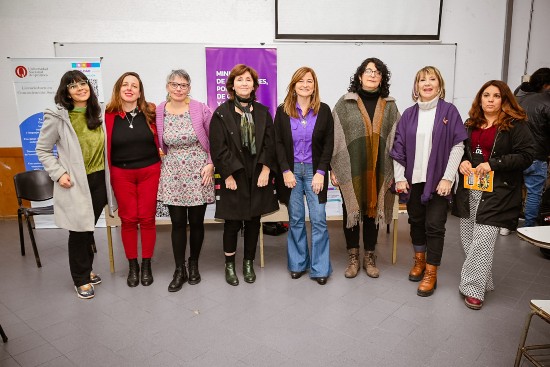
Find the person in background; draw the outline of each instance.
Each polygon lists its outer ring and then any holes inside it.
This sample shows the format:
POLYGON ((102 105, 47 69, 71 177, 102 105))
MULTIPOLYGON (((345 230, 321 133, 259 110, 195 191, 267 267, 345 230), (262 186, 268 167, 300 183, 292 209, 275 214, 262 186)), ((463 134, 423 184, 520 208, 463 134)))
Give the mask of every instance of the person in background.
POLYGON ((465 259, 461 272, 459 290, 464 296, 464 302, 468 308, 479 310, 483 305, 486 292, 494 289, 492 274, 492 266, 495 242, 500 228, 516 229, 521 208, 521 198, 522 172, 532 163, 534 155, 533 137, 525 120, 527 116, 515 99, 508 86, 503 81, 491 80, 484 84, 478 92, 469 112, 470 118, 465 122, 468 132, 468 139, 465 144, 465 153, 459 168, 461 174, 453 207, 453 214, 460 217, 460 235, 465 255, 465 259), (492 190, 484 191, 464 188, 464 179, 474 174, 483 177, 490 173, 494 173, 492 190))
POLYGON ((95 246, 94 233, 95 225, 104 207, 108 202, 111 216, 115 207, 109 182, 109 170, 105 163, 105 134, 102 126, 101 109, 98 99, 85 74, 76 69, 65 73, 62 77, 54 99, 57 106, 44 112, 44 120, 36 146, 36 152, 39 159, 55 184, 53 197, 55 209, 54 214, 56 226, 69 230, 68 249, 70 269, 77 296, 83 299, 89 299, 95 296, 94 286, 102 282, 101 277, 92 272, 95 246), (52 152, 55 145, 57 149, 58 157, 52 152))
POLYGON ((437 285, 437 268, 441 262, 445 238, 445 228, 448 207, 452 197, 452 188, 464 151, 463 141, 467 138, 466 130, 457 108, 452 104, 445 101, 445 84, 440 72, 435 66, 425 66, 417 72, 413 86, 412 97, 416 104, 405 110, 398 124, 393 147, 390 154, 394 161, 395 189, 407 200, 407 210, 414 253, 414 265, 409 273, 409 280, 417 282, 421 281, 416 292, 420 296, 431 296, 437 285))
POLYGON ((165 155, 162 162, 159 187, 157 199, 167 205, 172 223, 171 239, 176 268, 171 282, 168 287, 168 291, 173 292, 179 291, 187 280, 190 285, 198 284, 201 280, 198 266, 198 262, 204 238, 204 220, 207 204, 214 202, 214 168, 210 155, 210 147, 208 137, 212 114, 208 106, 191 98, 191 78, 185 70, 178 69, 171 72, 167 77, 166 88, 168 94, 167 101, 160 103, 156 111, 156 122, 160 147, 165 155), (190 256, 188 260, 189 277, 185 265, 185 256, 187 241, 187 224, 189 220, 190 236, 189 242, 190 256))
POLYGON ((111 100, 106 108, 105 119, 106 127, 108 160, 111 171, 111 182, 119 207, 118 213, 121 220, 121 236, 126 255, 129 262, 129 271, 127 281, 128 287, 136 287, 140 281, 140 267, 138 261, 138 226, 140 231, 142 253, 141 276, 141 285, 148 286, 154 282, 151 265, 156 239, 156 227, 155 223, 156 201, 160 171, 160 151, 156 132, 154 104, 146 102, 142 81, 136 72, 126 72, 118 78, 113 88, 111 100))
POLYGON ((360 267, 359 256, 359 219, 363 220, 363 238, 364 250, 363 267, 369 277, 379 278, 379 270, 376 265, 375 249, 378 235, 378 223, 390 223, 394 215, 395 195, 389 190, 394 178, 392 162, 389 153, 393 145, 395 131, 400 115, 394 99, 389 96, 389 84, 391 73, 383 62, 376 58, 368 58, 362 62, 351 79, 347 94, 340 98, 333 109, 334 125, 334 149, 331 164, 331 180, 334 186, 340 186, 343 203, 343 227, 349 260, 345 273, 345 278, 354 278, 358 273, 360 267))
POLYGON ((292 279, 297 279, 309 269, 311 278, 324 285, 332 271, 330 260, 330 249, 325 207, 327 201, 328 175, 334 140, 334 126, 330 108, 320 101, 318 82, 314 70, 308 67, 300 67, 293 75, 287 89, 287 94, 283 103, 278 107, 274 121, 277 157, 279 170, 276 181, 279 200, 288 206, 289 218, 289 231, 287 239, 288 268, 292 279), (304 196, 306 197, 311 225, 311 256, 309 252, 305 222, 305 213, 304 196))
MULTIPOLYGON (((550 154, 550 68, 540 68, 532 74, 529 81, 521 84, 516 93, 516 98, 520 106, 524 109, 527 114, 528 124, 533 136, 534 140, 535 157, 532 163, 523 173, 526 190, 526 195, 524 209, 525 227, 531 227, 536 225, 542 196, 546 182, 548 166, 548 157, 550 154)), ((500 235, 508 235, 511 231, 506 228, 501 228, 500 235)))
POLYGON ((221 178, 221 184, 216 189, 216 218, 224 219, 223 247, 225 256, 225 279, 228 284, 235 286, 240 283, 235 270, 235 255, 240 230, 244 228, 244 247, 243 274, 245 282, 253 283, 257 278, 253 267, 259 235, 261 215, 278 210, 278 206, 271 175, 276 166, 273 126, 272 118, 267 107, 255 101, 255 92, 259 85, 257 72, 249 66, 238 63, 231 71, 227 79, 226 86, 229 99, 215 110, 210 124, 210 149, 216 172, 221 178))

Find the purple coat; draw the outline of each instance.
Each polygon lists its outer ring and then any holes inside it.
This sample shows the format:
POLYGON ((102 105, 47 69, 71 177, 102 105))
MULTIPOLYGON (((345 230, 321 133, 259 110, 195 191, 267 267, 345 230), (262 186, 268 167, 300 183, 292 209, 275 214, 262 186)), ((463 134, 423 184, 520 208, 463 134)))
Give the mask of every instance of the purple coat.
MULTIPOLYGON (((212 112, 208 106, 198 101, 191 99, 189 106, 189 111, 193 128, 203 149, 206 151, 208 156, 207 161, 210 165, 212 161, 210 153, 209 136, 210 123, 212 116, 212 112)), ((162 102, 157 106, 156 113, 156 123, 159 145, 165 155, 168 153, 168 148, 163 140, 164 124, 164 111, 166 102, 162 102)))
MULTIPOLYGON (((421 201, 424 205, 430 200, 445 172, 452 147, 468 138, 465 127, 458 111, 454 105, 445 101, 440 99, 437 105, 432 138, 432 146, 427 170, 426 183, 421 197, 421 201)), ((419 105, 415 104, 404 111, 398 124, 395 136, 395 141, 390 156, 396 161, 405 167, 405 177, 410 184, 412 181, 412 174, 414 165, 416 145, 416 135, 418 124, 418 117, 419 105)), ((451 194, 446 198, 451 200, 451 194)))

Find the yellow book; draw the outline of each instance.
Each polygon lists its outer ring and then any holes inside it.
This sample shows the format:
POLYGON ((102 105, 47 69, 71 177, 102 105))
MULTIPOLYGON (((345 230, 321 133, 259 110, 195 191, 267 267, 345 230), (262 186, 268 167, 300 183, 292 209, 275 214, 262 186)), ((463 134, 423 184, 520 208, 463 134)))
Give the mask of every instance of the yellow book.
POLYGON ((479 176, 474 173, 468 176, 464 175, 464 187, 468 189, 487 192, 493 192, 494 171, 490 171, 490 172, 484 175, 479 176))

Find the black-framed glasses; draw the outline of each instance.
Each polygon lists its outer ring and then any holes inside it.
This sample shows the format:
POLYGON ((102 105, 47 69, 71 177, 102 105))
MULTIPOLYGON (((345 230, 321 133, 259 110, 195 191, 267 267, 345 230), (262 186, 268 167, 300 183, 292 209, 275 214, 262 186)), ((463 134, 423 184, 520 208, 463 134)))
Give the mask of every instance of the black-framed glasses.
POLYGON ((379 77, 383 74, 378 70, 373 70, 369 68, 367 68, 366 70, 365 68, 364 74, 366 74, 370 76, 374 76, 379 77))
POLYGON ((182 88, 180 89, 185 90, 189 88, 189 84, 188 83, 184 83, 168 82, 169 86, 173 89, 175 89, 182 88))
POLYGON ((67 88, 70 90, 75 90, 79 88, 83 88, 88 85, 88 80, 83 80, 81 81, 72 83, 67 85, 67 88))

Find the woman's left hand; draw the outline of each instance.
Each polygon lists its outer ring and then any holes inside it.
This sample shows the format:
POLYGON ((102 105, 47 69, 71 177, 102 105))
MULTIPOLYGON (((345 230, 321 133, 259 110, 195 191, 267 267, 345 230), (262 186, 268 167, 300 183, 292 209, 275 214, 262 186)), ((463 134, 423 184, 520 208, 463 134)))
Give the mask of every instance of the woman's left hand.
POLYGON ((267 186, 269 179, 270 168, 264 165, 258 179, 257 186, 259 187, 263 187, 267 186))
POLYGON ((450 194, 451 193, 452 185, 451 181, 444 179, 442 179, 439 183, 436 189, 437 194, 441 196, 446 196, 450 194))
POLYGON ((314 177, 313 175, 312 183, 311 185, 314 193, 318 195, 323 189, 324 183, 324 176, 319 173, 315 173, 314 177))
POLYGON ((201 182, 203 186, 207 186, 211 184, 213 180, 214 174, 214 165, 210 163, 203 167, 201 171, 201 175, 202 179, 201 182))
POLYGON ((488 162, 485 162, 480 164, 475 168, 475 172, 479 177, 488 173, 492 170, 488 162))

